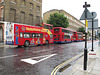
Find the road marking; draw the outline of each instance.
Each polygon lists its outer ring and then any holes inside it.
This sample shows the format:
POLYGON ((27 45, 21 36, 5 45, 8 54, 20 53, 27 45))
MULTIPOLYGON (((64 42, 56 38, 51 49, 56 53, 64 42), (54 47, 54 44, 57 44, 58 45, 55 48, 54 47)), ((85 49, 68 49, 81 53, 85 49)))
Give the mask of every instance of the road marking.
POLYGON ((30 59, 36 59, 46 57, 51 56, 49 55, 45 55, 43 56, 33 57, 30 59))
POLYGON ((39 51, 35 51, 32 53, 38 53, 48 51, 46 50, 43 50, 39 51))
POLYGON ((9 58, 10 57, 14 57, 18 55, 11 55, 9 56, 0 57, 0 59, 9 58))
POLYGON ((52 55, 47 55, 36 57, 29 58, 25 59, 21 59, 21 61, 34 65, 35 64, 45 60, 56 55, 57 54, 50 54, 52 55), (43 58, 41 59, 37 61, 38 60, 32 60, 34 59, 38 59, 39 58, 43 58))
POLYGON ((81 53, 78 55, 77 55, 74 57, 62 63, 55 68, 51 73, 51 75, 56 75, 57 72, 61 67, 70 62, 78 57, 83 55, 83 52, 81 53))

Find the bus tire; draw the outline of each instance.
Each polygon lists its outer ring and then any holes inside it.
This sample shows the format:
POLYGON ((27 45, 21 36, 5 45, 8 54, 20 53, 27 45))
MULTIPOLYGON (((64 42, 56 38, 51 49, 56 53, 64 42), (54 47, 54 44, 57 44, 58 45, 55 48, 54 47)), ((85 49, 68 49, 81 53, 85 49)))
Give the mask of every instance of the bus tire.
POLYGON ((24 46, 27 47, 29 46, 29 41, 25 41, 24 46))
POLYGON ((18 45, 18 47, 21 47, 21 45, 18 45))
POLYGON ((72 44, 72 39, 71 42, 72 44))
POLYGON ((67 43, 65 39, 64 45, 65 44, 67 43))
POLYGON ((50 44, 49 43, 48 39, 47 41, 46 39, 46 45, 50 44))

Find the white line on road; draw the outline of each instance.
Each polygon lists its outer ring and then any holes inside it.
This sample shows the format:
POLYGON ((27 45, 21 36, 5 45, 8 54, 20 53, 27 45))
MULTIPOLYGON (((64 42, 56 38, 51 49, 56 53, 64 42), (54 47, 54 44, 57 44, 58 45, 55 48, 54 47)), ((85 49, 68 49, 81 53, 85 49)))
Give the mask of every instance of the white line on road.
POLYGON ((48 51, 46 50, 43 50, 39 51, 35 51, 32 53, 38 53, 48 51))
POLYGON ((49 55, 45 55, 43 56, 33 57, 30 59, 36 59, 46 57, 51 56, 49 55))
POLYGON ((57 54, 50 54, 52 55, 47 55, 36 57, 29 58, 25 59, 22 59, 20 60, 25 62, 33 65, 40 62, 45 60, 56 55, 57 54), (36 59, 41 58, 43 59, 41 59, 37 61, 38 60, 32 60, 34 59, 38 58, 36 59), (43 57, 45 58, 42 58, 43 57))
POLYGON ((18 55, 11 55, 9 56, 0 57, 0 59, 9 58, 10 57, 14 57, 18 55))

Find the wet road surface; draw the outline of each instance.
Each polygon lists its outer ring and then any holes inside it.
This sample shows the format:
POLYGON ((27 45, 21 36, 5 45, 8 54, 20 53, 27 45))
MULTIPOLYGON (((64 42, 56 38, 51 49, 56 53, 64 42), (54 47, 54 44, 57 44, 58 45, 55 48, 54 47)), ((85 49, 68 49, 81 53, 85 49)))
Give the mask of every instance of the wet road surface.
MULTIPOLYGON (((0 75, 50 75, 53 69, 58 65, 80 53, 84 51, 84 42, 73 42, 75 43, 61 44, 54 44, 39 46, 22 47, 18 48, 17 47, 9 48, 0 48, 0 75)), ((89 43, 88 45, 89 49, 91 47, 91 43, 89 43)))

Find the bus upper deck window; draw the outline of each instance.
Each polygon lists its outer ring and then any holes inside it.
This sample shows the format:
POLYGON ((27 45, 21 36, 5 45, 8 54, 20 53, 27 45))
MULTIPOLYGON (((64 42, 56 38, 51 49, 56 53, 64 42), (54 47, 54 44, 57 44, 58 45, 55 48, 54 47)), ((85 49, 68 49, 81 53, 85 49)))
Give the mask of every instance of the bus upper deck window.
POLYGON ((49 26, 48 25, 44 25, 45 30, 46 29, 49 29, 49 26))
POLYGON ((55 31, 59 31, 61 29, 58 28, 56 29, 53 30, 55 31))
POLYGON ((53 27, 51 26, 48 27, 51 29, 53 29, 53 27))

